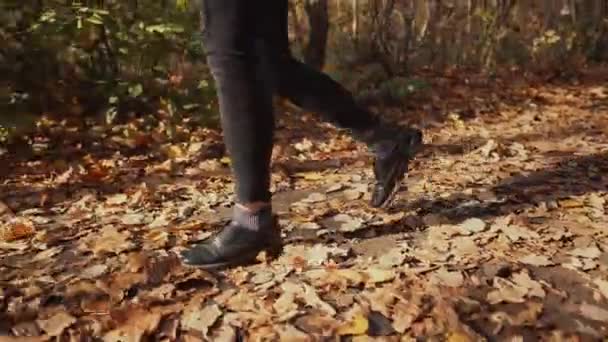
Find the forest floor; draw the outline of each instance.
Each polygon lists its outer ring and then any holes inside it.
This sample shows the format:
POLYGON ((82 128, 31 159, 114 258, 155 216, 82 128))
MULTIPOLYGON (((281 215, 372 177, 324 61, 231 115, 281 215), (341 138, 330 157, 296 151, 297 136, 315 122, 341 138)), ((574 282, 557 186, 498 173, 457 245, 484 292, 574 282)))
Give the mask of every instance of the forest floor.
POLYGON ((459 76, 432 77, 433 89, 410 100, 405 107, 382 110, 387 117, 424 128, 426 147, 413 164, 406 186, 388 211, 368 207, 372 160, 363 146, 310 114, 287 109, 279 113, 273 173, 274 208, 279 215, 286 242, 283 254, 275 260, 261 255, 259 264, 211 273, 182 266, 174 255, 189 244, 212 234, 230 215, 232 183, 219 132, 183 123, 174 128, 139 118, 109 126, 78 120, 41 122, 31 151, 15 149, 0 151, 0 219, 0 341, 86 341, 101 338, 105 341, 179 340, 184 341, 307 341, 334 340, 375 341, 540 341, 592 341, 608 339, 608 89, 597 72, 590 72, 574 81, 549 83, 521 79, 508 81, 459 76))

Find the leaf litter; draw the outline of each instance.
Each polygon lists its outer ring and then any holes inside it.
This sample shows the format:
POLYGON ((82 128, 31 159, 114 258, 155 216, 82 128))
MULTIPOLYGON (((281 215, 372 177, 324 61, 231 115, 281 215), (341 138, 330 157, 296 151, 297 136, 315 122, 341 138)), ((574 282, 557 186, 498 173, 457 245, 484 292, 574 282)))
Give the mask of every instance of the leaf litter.
MULTIPOLYGON (((566 88, 531 85, 516 96, 527 99, 539 96, 547 99, 545 114, 497 100, 500 117, 467 121, 456 115, 452 124, 425 127, 425 134, 438 146, 459 146, 456 153, 437 148, 414 161, 408 190, 397 194, 395 208, 380 211, 366 206, 373 177, 368 160, 344 162, 363 146, 353 140, 339 137, 331 127, 309 125, 327 135, 327 140, 297 139, 295 150, 273 156, 278 163, 307 160, 341 166, 336 169, 311 168, 272 178, 283 193, 298 192, 298 200, 281 203, 281 220, 292 225, 287 230, 312 232, 310 240, 289 242, 280 258, 218 274, 192 270, 175 261, 175 255, 189 243, 210 235, 221 223, 218 213, 232 204, 232 183, 228 173, 229 159, 221 155, 201 160, 200 153, 219 143, 220 133, 212 130, 187 130, 192 142, 155 134, 164 147, 133 156, 116 152, 120 146, 146 146, 101 127, 95 128, 109 137, 100 144, 112 157, 97 157, 94 151, 81 162, 58 162, 56 167, 41 161, 14 161, 10 167, 19 173, 0 186, 2 197, 0 204, 0 335, 90 336, 82 333, 83 326, 93 326, 88 334, 105 341, 177 340, 237 340, 241 335, 307 342, 340 335, 356 341, 392 338, 461 341, 478 340, 469 327, 474 325, 498 340, 519 340, 530 328, 546 339, 556 336, 607 337, 608 264, 603 260, 608 243, 605 193, 597 185, 606 181, 605 133, 567 130, 583 122, 603 128, 608 121, 586 109, 591 102, 586 93, 566 88), (374 252, 365 241, 390 236, 392 244, 381 242, 374 252), (25 194, 17 184, 34 186, 37 190, 25 194), (460 146, 465 141, 475 142, 474 146, 460 146), (581 153, 571 153, 574 145, 581 153)), ((287 146, 291 141, 289 131, 280 143, 287 146)), ((143 132, 136 121, 129 123, 143 132)))

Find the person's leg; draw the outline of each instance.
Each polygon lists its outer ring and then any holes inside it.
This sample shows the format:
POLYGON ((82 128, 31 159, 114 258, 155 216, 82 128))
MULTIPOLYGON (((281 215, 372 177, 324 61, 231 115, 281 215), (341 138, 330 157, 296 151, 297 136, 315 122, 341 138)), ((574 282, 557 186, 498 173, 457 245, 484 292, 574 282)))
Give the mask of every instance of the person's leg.
POLYGON ((271 85, 267 77, 259 70, 268 63, 261 53, 263 42, 260 38, 260 33, 256 28, 256 21, 265 20, 257 2, 249 0, 204 0, 204 45, 207 55, 207 62, 212 72, 218 93, 224 141, 230 158, 236 186, 236 204, 232 222, 212 238, 194 246, 182 253, 185 263, 206 268, 213 268, 227 266, 254 258, 259 251, 272 247, 277 243, 277 236, 270 206, 270 165, 274 125, 271 85))
POLYGON ((259 40, 255 30, 256 20, 255 2, 242 0, 205 0, 206 9, 206 33, 205 48, 207 52, 207 61, 213 75, 218 94, 223 134, 228 153, 230 157, 235 179, 237 201, 242 204, 265 202, 270 201, 269 184, 269 166, 272 147, 274 123, 271 90, 258 71, 261 60, 259 54, 259 40))
POLYGON ((273 5, 266 9, 274 17, 282 19, 275 21, 266 21, 263 34, 268 44, 272 46, 273 55, 269 56, 274 66, 273 78, 275 91, 278 95, 288 99, 297 106, 320 115, 326 120, 341 128, 351 130, 357 138, 365 139, 364 133, 379 124, 378 119, 369 111, 357 105, 351 93, 344 87, 327 75, 297 60, 291 55, 288 36, 288 0, 265 0, 273 5))
POLYGON ((272 46, 270 58, 274 67, 272 71, 273 86, 276 92, 303 109, 320 114, 323 118, 341 128, 350 130, 355 138, 367 144, 375 154, 374 171, 376 182, 373 192, 371 205, 375 207, 385 206, 390 200, 400 181, 406 174, 409 160, 413 158, 422 140, 422 133, 415 129, 398 127, 383 122, 369 111, 357 105, 351 93, 344 87, 327 75, 293 58, 290 52, 287 27, 288 7, 287 0, 265 0, 273 6, 265 10, 281 20, 266 22, 263 34, 268 45, 272 46))

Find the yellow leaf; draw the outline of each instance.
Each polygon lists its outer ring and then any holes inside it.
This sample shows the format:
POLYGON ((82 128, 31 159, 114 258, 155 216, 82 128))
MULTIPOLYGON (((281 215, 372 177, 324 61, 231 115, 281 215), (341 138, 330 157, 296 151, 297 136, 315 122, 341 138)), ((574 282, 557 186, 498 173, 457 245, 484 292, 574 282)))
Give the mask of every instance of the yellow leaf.
POLYGON ((299 173, 295 175, 298 177, 300 177, 305 179, 306 180, 312 181, 324 179, 325 177, 324 175, 318 172, 308 172, 304 173, 299 173))
POLYGON ((397 276, 393 270, 387 270, 372 268, 368 270, 367 269, 366 273, 369 278, 369 282, 374 283, 380 283, 392 280, 397 276))
POLYGON ((447 341, 450 342, 472 342, 473 340, 467 335, 463 333, 459 332, 453 332, 449 334, 447 341))
POLYGON ((168 147, 166 152, 169 157, 173 159, 184 157, 185 153, 183 149, 180 146, 176 145, 172 145, 168 147))
POLYGON ((346 335, 362 335, 368 332, 369 325, 369 321, 365 316, 361 315, 356 315, 352 321, 341 326, 337 330, 337 335, 341 336, 346 335))
POLYGON ((220 161, 222 164, 229 165, 231 162, 229 157, 226 156, 222 158, 221 157, 220 161))

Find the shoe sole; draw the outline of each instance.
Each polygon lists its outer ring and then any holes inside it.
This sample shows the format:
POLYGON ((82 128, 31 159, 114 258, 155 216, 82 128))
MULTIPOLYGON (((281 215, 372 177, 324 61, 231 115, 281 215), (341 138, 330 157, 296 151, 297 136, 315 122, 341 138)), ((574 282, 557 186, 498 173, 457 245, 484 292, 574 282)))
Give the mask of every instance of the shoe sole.
POLYGON ((193 264, 189 263, 182 259, 184 265, 208 271, 216 271, 234 267, 243 266, 249 266, 255 264, 256 259, 258 255, 262 252, 267 251, 272 257, 277 257, 281 254, 282 250, 282 245, 272 245, 261 249, 258 251, 244 254, 237 257, 233 259, 228 261, 210 264, 193 264))
POLYGON ((392 204, 401 185, 403 180, 406 178, 410 161, 414 159, 416 155, 419 151, 422 144, 421 140, 416 139, 408 148, 407 156, 397 162, 390 172, 390 177, 387 178, 390 180, 383 185, 386 190, 392 182, 391 189, 385 199, 384 199, 378 204, 374 206, 372 202, 373 207, 385 209, 392 204))

